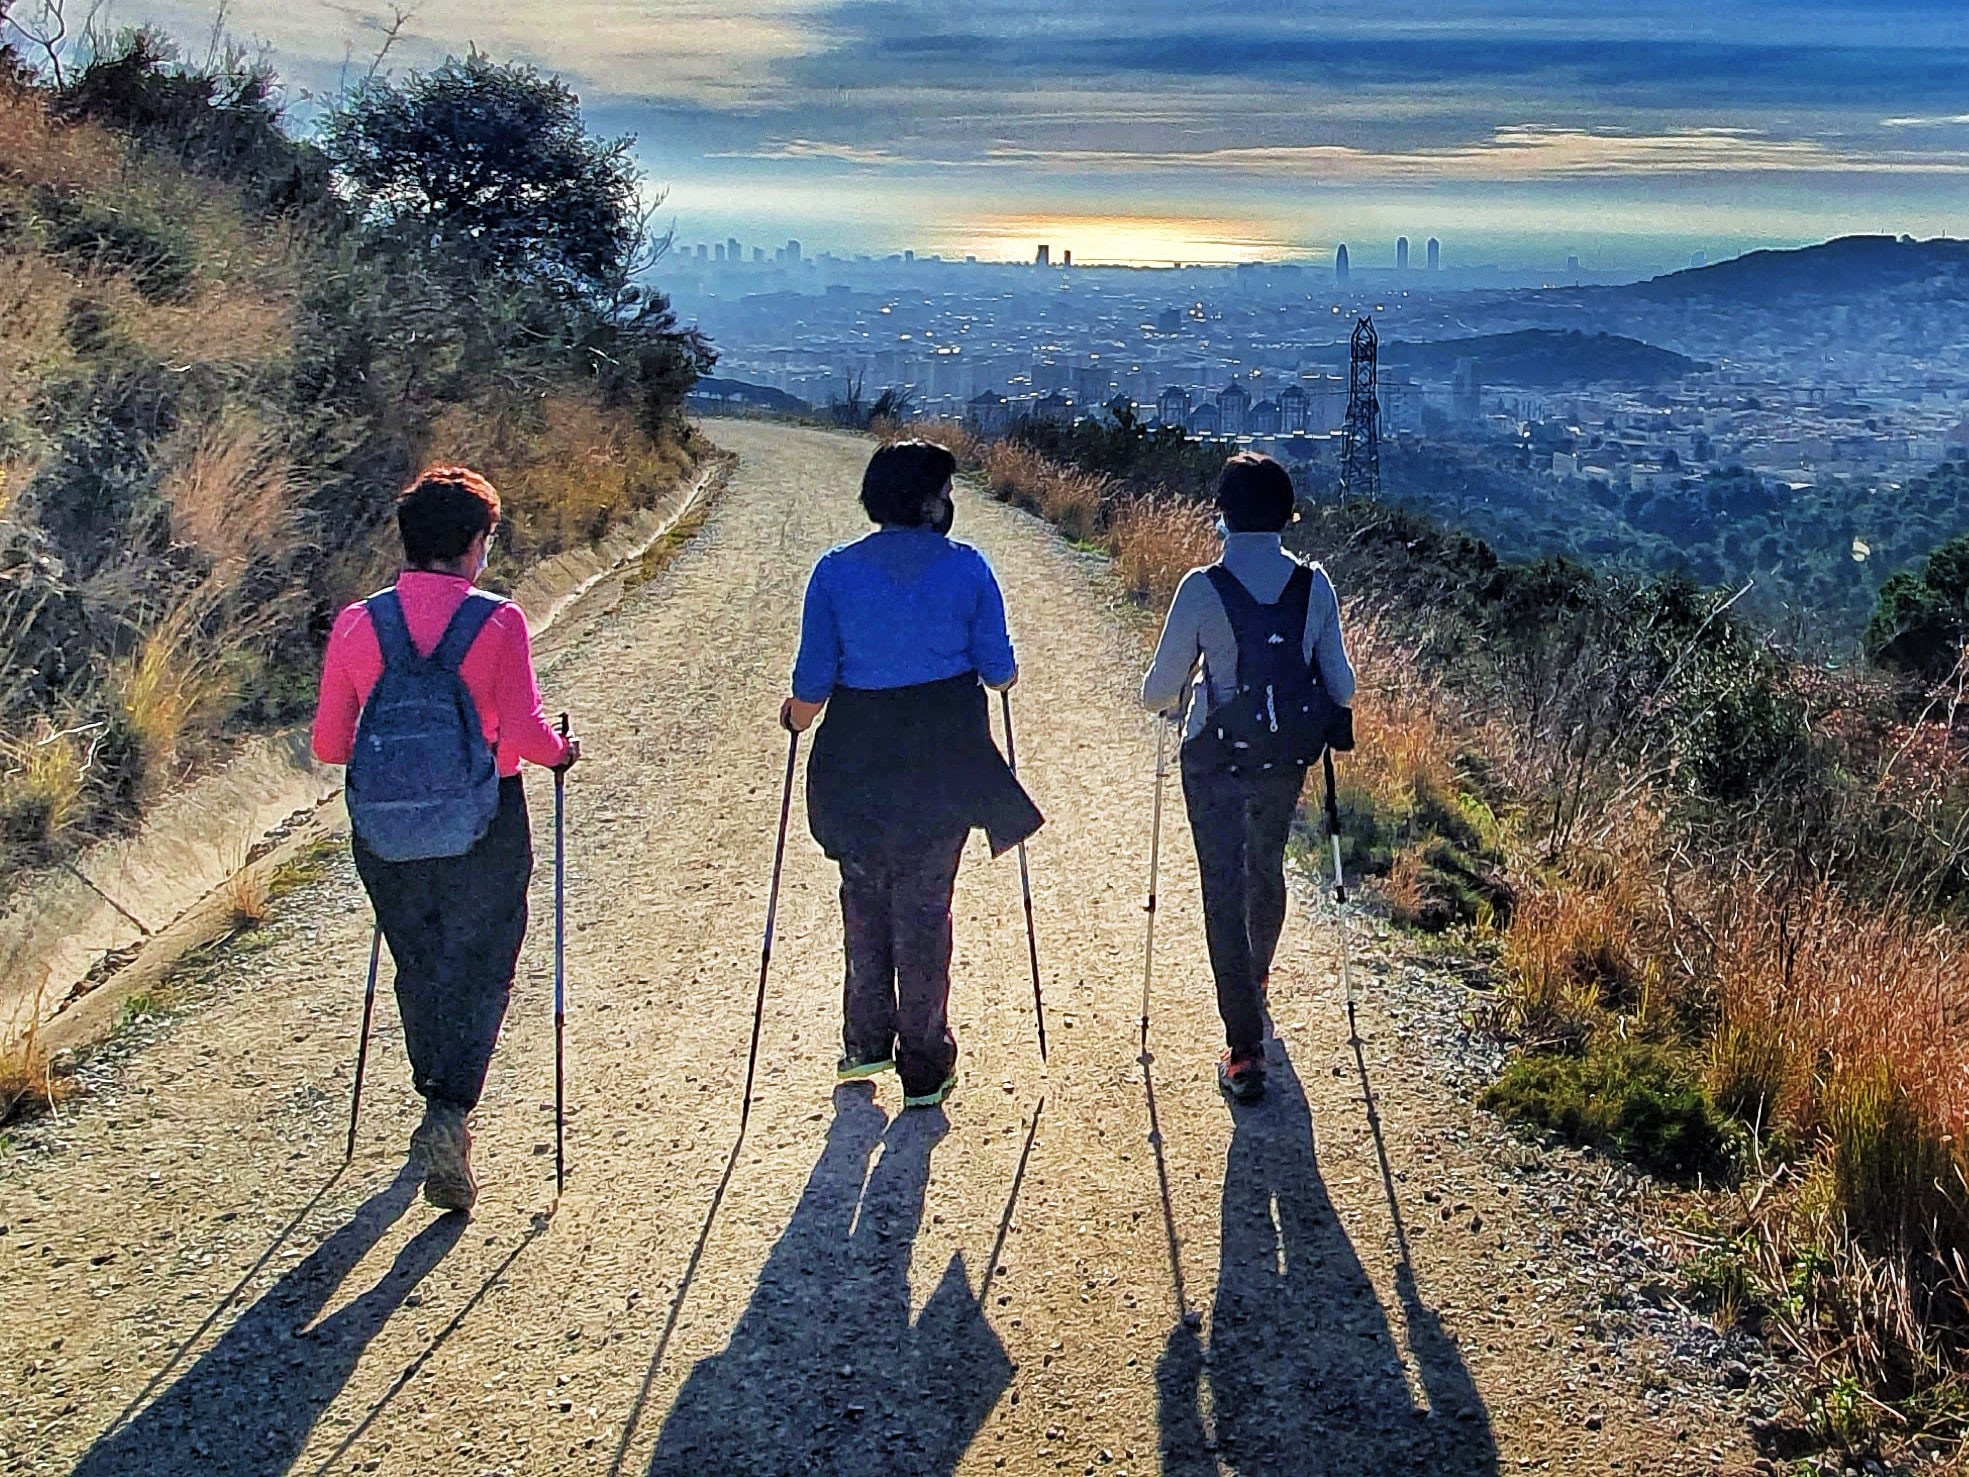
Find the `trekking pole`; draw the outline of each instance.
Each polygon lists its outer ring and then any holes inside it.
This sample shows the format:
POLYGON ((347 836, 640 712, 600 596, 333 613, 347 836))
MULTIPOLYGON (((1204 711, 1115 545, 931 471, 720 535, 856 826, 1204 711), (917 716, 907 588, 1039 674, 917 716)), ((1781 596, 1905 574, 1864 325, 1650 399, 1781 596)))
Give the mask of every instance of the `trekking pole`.
POLYGON ((379 921, 374 929, 366 984, 348 1132, 345 1148, 345 1164, 352 1161, 356 1138, 359 1111, 380 961, 382 932, 379 921))
MULTIPOLYGON (((565 789, 566 765, 555 769, 555 971, 554 1002, 555 1062, 555 1146, 556 1192, 558 1197, 564 1186, 564 1056, 563 1047, 565 1012, 565 789)), ((570 732, 568 713, 560 714, 559 731, 565 742, 570 732)))
POLYGON ((1157 746, 1152 823, 1150 871, 1146 906, 1147 922, 1144 971, 1140 1020, 1143 1060, 1147 1061, 1154 934, 1157 906, 1157 885, 1159 866, 1159 844, 1166 765, 1167 721, 1157 717, 1157 746))
POLYGON ((1351 971, 1347 940, 1345 906, 1348 900, 1343 871, 1334 761, 1330 746, 1323 754, 1325 789, 1325 808, 1331 846, 1340 953, 1341 970, 1348 1012, 1351 1019, 1359 999, 1358 989, 1351 971))
POLYGON ((765 994, 790 812, 792 790, 799 740, 798 731, 790 731, 783 792, 771 878, 760 969, 739 1132, 742 1138, 749 1120, 762 1025, 765 994))
MULTIPOLYGON (((1030 968, 1033 989, 1039 1048, 1043 1066, 1047 1059, 1047 1046, 1040 973, 1026 843, 1022 840, 1017 844, 1026 928, 1028 936, 1030 968)), ((1005 728, 1008 766, 1016 777, 1017 769, 1009 690, 1000 690, 1002 713, 1005 728)))

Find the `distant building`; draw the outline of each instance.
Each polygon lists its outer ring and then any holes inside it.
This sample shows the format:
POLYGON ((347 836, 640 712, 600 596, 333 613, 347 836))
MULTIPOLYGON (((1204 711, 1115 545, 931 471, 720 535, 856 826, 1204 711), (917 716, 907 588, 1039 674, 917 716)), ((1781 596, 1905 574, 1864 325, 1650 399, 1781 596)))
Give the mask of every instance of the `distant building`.
POLYGON ((1336 281, 1343 284, 1348 281, 1350 272, 1347 246, 1343 243, 1338 246, 1335 261, 1335 273, 1336 281))
POLYGON ((1555 477, 1572 477, 1578 475, 1579 465, 1576 454, 1562 451, 1552 453, 1551 462, 1551 471, 1555 477))
POLYGON ((726 260, 726 246, 723 244, 717 244, 715 248, 715 260, 721 263, 726 260))
POLYGON ((1042 267, 1050 266, 1050 248, 1048 244, 1043 243, 1038 245, 1035 258, 1035 265, 1042 267))
POLYGON ((1466 358, 1457 360, 1453 371, 1451 385, 1451 408, 1453 417, 1459 421, 1472 422, 1480 419, 1482 412, 1482 382, 1478 360, 1466 358))
POLYGON ((1191 412, 1188 427, 1192 434, 1201 437, 1216 437, 1220 430, 1220 419, 1217 406, 1209 401, 1205 401, 1198 404, 1191 412))
POLYGON ((1409 240, 1405 235, 1397 238, 1396 249, 1396 271, 1407 271, 1409 263, 1409 240))
POLYGON ((1278 396, 1279 432, 1288 436, 1307 432, 1310 398, 1306 391, 1298 385, 1290 385, 1278 396))
POLYGON ((752 250, 752 260, 754 264, 763 264, 765 260, 765 252, 763 247, 759 246, 754 246, 752 250))
POLYGON ((1184 388, 1172 386, 1164 389, 1157 400, 1157 417, 1164 426, 1188 427, 1191 399, 1189 392, 1184 388))
POLYGON ((1576 277, 1580 274, 1581 267, 1580 258, 1576 254, 1567 256, 1566 271, 1569 276, 1576 277))
POLYGON ((1251 402, 1248 392, 1240 385, 1233 381, 1216 395, 1220 431, 1227 436, 1245 435, 1247 413, 1251 402))
POLYGON ((802 259, 802 250, 801 243, 796 239, 788 239, 785 248, 786 259, 791 263, 799 263, 802 259))
POLYGON ((1063 251, 1062 264, 1063 268, 1071 268, 1072 264, 1072 252, 1070 248, 1063 251))
POLYGON ((1440 266, 1440 241, 1433 237, 1428 240, 1426 247, 1426 262, 1427 270, 1431 272, 1438 271, 1440 266))
POLYGON ((905 249, 902 254, 904 263, 914 263, 915 259, 915 254, 913 249, 905 249))
POLYGON ((1180 333, 1182 325, 1182 315, 1177 309, 1170 307, 1161 309, 1158 313, 1155 326, 1158 333, 1172 335, 1180 333))
POLYGON ((1073 401, 1056 390, 1038 401, 1032 408, 1033 419, 1061 424, 1071 424, 1075 417, 1073 401))
POLYGON ((1250 408, 1250 394, 1236 379, 1217 393, 1217 427, 1227 435, 1244 435, 1244 417, 1250 408))
POLYGON ((1266 437, 1279 435, 1281 428, 1281 410, 1278 402, 1268 399, 1253 404, 1245 415, 1244 430, 1248 435, 1266 437))
POLYGON ((741 244, 736 237, 727 238, 726 247, 726 257, 729 262, 735 263, 741 260, 741 244))
POLYGON ((985 391, 971 399, 967 408, 967 418, 981 434, 989 437, 1001 434, 1007 429, 1010 419, 1008 403, 1004 396, 992 391, 985 391))

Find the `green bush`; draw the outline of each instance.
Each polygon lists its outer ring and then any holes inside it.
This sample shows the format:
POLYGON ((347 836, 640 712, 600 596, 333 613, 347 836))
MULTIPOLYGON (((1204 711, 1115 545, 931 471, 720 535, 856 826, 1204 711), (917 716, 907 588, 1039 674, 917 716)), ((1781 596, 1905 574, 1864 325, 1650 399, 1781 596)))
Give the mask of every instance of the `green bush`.
POLYGON ((1571 1143, 1610 1150, 1651 1173, 1674 1179, 1688 1179, 1726 1169, 1729 1134, 1726 1123, 1680 1061, 1668 1049, 1645 1041, 1596 1041, 1579 1056, 1536 1054, 1517 1057, 1481 1096, 1482 1105, 1511 1120, 1551 1132, 1571 1143))

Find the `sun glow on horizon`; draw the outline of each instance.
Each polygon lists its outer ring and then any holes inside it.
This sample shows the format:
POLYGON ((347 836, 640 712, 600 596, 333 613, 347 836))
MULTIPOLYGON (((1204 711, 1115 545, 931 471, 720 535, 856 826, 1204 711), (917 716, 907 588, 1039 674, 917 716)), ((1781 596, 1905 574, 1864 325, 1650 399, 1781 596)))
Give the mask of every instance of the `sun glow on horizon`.
POLYGON ((1031 261, 1038 244, 1048 244, 1055 265, 1070 251, 1076 265, 1168 266, 1172 264, 1225 265, 1280 257, 1298 247, 1260 222, 1216 217, 1098 214, 987 215, 936 230, 933 244, 947 253, 972 254, 987 260, 1031 261))

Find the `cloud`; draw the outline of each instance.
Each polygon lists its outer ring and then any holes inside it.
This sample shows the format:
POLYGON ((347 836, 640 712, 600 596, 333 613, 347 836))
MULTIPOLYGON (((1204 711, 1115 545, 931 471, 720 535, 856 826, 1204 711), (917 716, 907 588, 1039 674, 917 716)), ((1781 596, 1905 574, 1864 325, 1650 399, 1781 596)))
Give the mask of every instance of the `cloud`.
POLYGON ((1969 113, 1941 116, 1916 116, 1890 117, 1881 120, 1881 126, 1889 128, 1929 128, 1959 126, 1969 126, 1969 113))
POLYGON ((1003 143, 989 144, 978 153, 948 154, 873 148, 796 138, 718 157, 828 161, 853 165, 919 169, 979 168, 1056 171, 1084 175, 1204 172, 1343 183, 1518 182, 1650 176, 1829 174, 1969 175, 1969 151, 1858 151, 1837 149, 1817 140, 1775 138, 1748 129, 1713 127, 1655 133, 1593 132, 1524 123, 1498 128, 1486 138, 1465 144, 1406 151, 1379 151, 1339 144, 1267 144, 1156 150, 1034 147, 1003 143))

